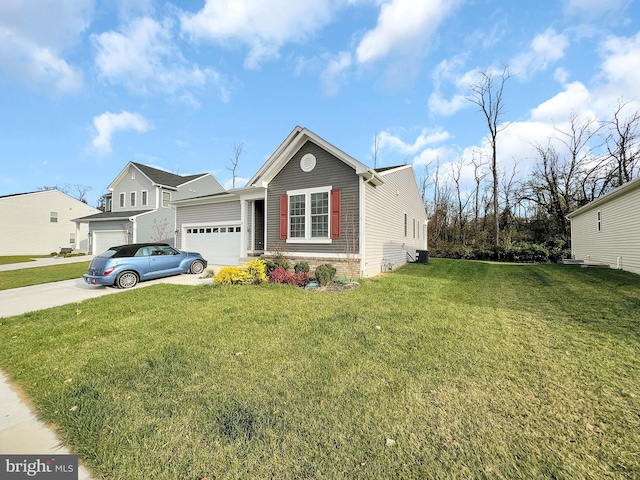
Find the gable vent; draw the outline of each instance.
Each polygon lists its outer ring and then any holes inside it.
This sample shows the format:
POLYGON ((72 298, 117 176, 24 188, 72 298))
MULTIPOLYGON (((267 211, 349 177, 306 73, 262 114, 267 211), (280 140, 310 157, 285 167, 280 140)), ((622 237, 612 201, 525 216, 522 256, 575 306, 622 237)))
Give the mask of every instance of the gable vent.
POLYGON ((315 168, 316 164, 316 157, 312 154, 308 153, 303 156, 300 162, 300 166, 303 171, 306 172, 310 172, 315 168))

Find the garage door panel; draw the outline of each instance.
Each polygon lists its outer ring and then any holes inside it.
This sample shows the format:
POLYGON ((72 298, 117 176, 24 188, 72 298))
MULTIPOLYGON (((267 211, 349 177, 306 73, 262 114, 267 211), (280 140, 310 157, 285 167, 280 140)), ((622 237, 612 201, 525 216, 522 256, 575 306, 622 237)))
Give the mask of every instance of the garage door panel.
POLYGON ((107 250, 111 247, 123 244, 127 242, 123 239, 124 235, 122 231, 95 231, 92 233, 93 237, 93 245, 92 250, 94 255, 99 255, 107 250))
POLYGON ((239 262, 241 238, 240 225, 235 225, 215 226, 211 225, 209 226, 197 226, 190 227, 186 226, 183 230, 185 236, 184 241, 184 250, 193 251, 200 253, 207 261, 211 265, 237 265, 239 262))

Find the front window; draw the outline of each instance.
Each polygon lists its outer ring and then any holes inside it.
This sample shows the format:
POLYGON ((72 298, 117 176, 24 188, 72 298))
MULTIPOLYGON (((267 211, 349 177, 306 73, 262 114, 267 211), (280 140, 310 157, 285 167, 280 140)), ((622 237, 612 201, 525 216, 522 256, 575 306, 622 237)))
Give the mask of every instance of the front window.
POLYGON ((120 208, 124 208, 125 206, 125 195, 124 193, 120 193, 119 196, 119 206, 120 208))
POLYGON ((58 221, 58 212, 50 212, 50 223, 57 223, 58 221))
POLYGON ((135 207, 136 205, 136 192, 131 192, 130 195, 130 205, 131 207, 135 207))
POLYGON ((312 225, 311 234, 312 238, 325 238, 329 236, 329 192, 322 192, 320 193, 311 193, 311 227, 312 225))
POLYGON ((141 205, 143 206, 147 206, 148 204, 148 191, 142 191, 141 194, 141 205))
POLYGON ((326 187, 319 189, 311 189, 288 192, 288 224, 289 230, 287 239, 291 242, 305 241, 329 240, 330 210, 330 187, 326 187))
POLYGON ((171 200, 171 196, 170 192, 162 192, 162 206, 165 207, 169 207, 169 204, 171 200))
POLYGON ((299 195, 291 195, 289 198, 289 218, 290 232, 289 237, 294 238, 305 238, 305 194, 299 195))

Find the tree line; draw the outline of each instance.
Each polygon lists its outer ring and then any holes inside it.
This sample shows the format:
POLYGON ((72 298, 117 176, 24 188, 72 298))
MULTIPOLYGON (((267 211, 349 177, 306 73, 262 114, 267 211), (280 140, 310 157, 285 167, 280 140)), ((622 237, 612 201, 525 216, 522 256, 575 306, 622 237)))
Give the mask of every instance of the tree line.
POLYGON ((479 156, 425 165, 419 175, 419 186, 429 219, 429 249, 433 255, 461 258, 490 258, 512 260, 559 259, 570 254, 570 225, 567 214, 640 175, 640 112, 630 112, 630 104, 620 99, 607 120, 599 121, 588 114, 572 113, 564 127, 556 127, 552 137, 543 139, 534 145, 535 163, 526 178, 517 178, 518 159, 512 170, 507 171, 498 163, 497 152, 501 133, 509 124, 502 122, 504 87, 512 76, 507 66, 500 72, 483 72, 477 82, 470 86, 471 94, 467 99, 476 105, 486 121, 489 152, 485 157, 479 156), (462 183, 463 172, 473 172, 472 185, 462 183))

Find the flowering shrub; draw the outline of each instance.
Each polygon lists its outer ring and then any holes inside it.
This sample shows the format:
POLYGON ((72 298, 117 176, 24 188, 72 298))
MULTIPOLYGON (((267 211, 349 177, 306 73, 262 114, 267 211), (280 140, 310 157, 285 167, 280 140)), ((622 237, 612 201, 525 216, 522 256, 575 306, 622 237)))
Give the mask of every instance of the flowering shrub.
POLYGON ((248 271, 243 269, 239 267, 223 267, 214 278, 214 283, 221 285, 244 285, 251 284, 251 276, 248 271))
POLYGON ((260 259, 255 259, 245 263, 244 266, 249 274, 251 280, 250 284, 259 284, 266 283, 268 280, 266 273, 266 265, 264 260, 260 259))
POLYGON ((277 267, 276 269, 272 271, 269 275, 269 281, 273 283, 284 284, 294 284, 294 277, 292 273, 285 269, 281 267, 277 267))
POLYGON ((222 285, 256 285, 268 282, 265 272, 265 262, 260 259, 255 259, 244 264, 244 268, 236 267, 223 267, 220 271, 214 278, 214 283, 222 285))
POLYGON ((281 267, 279 267, 269 274, 269 281, 273 283, 294 285, 299 287, 303 287, 307 285, 310 281, 309 276, 304 272, 299 272, 294 274, 285 269, 281 267))

